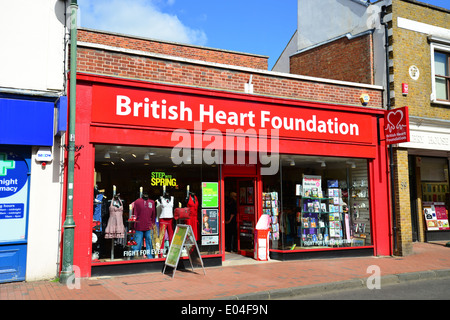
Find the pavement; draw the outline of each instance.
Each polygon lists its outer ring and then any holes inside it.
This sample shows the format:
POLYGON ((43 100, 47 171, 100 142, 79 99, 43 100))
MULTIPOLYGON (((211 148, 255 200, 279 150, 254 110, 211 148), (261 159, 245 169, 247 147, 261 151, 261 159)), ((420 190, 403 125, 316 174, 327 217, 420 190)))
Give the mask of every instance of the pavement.
POLYGON ((450 247, 445 246, 446 242, 436 243, 413 243, 413 254, 405 256, 367 257, 318 259, 289 261, 258 261, 248 258, 229 256, 222 266, 205 268, 206 275, 201 268, 177 270, 173 279, 171 274, 158 272, 130 275, 86 278, 80 279, 71 287, 52 281, 15 282, 0 284, 0 300, 176 300, 228 300, 273 300, 286 298, 301 294, 317 293, 321 291, 361 287, 375 284, 374 276, 380 275, 381 285, 414 280, 450 277, 450 247))

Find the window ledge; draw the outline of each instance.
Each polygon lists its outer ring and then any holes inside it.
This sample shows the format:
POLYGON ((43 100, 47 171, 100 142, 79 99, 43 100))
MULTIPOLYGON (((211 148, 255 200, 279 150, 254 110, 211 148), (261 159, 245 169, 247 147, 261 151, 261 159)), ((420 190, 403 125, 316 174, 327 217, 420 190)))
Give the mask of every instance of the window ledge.
POLYGON ((431 101, 432 104, 437 104, 445 106, 450 106, 450 102, 444 101, 433 99, 431 101))

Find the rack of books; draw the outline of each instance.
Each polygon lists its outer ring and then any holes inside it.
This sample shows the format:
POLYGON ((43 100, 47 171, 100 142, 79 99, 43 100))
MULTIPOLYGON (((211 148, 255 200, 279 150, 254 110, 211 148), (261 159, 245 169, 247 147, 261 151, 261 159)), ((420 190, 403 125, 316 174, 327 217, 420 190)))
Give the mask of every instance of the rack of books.
POLYGON ((302 247, 321 246, 326 246, 329 240, 328 213, 327 206, 328 198, 320 197, 307 197, 303 196, 300 200, 300 205, 299 210, 297 213, 297 221, 299 224, 297 228, 298 236, 300 239, 300 244, 302 247))
POLYGON ((350 245, 351 241, 350 217, 348 213, 348 207, 343 199, 343 192, 339 185, 337 180, 328 180, 326 192, 322 191, 322 187, 321 176, 313 176, 303 175, 303 185, 297 185, 297 189, 296 193, 297 199, 297 213, 296 217, 297 223, 297 235, 300 239, 300 245, 303 247, 338 247, 350 245))
POLYGON ((300 240, 300 247, 326 246, 329 240, 328 211, 327 205, 329 198, 324 197, 321 186, 321 176, 303 175, 302 185, 298 185, 296 189, 297 201, 297 207, 296 220, 298 224, 297 227, 297 235, 300 240))
POLYGON ((271 216, 271 224, 269 238, 272 241, 278 241, 280 237, 279 223, 278 219, 279 215, 279 203, 278 192, 263 192, 262 197, 262 202, 263 214, 267 214, 271 216))
POLYGON ((342 190, 339 188, 328 188, 329 206, 329 214, 328 212, 329 228, 330 242, 335 245, 339 245, 343 244, 343 241, 339 241, 344 239, 343 227, 344 223, 343 218, 343 209, 342 190))

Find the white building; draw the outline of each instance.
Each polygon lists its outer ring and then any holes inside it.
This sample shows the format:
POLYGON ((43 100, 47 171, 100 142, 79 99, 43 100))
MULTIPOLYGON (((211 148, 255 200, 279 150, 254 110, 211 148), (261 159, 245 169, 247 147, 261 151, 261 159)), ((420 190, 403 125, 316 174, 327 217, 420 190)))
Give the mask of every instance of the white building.
POLYGON ((66 75, 67 56, 66 1, 56 0, 28 0, 14 1, 0 0, 0 7, 0 95, 0 111, 2 115, 0 122, 0 282, 47 279, 54 278, 58 273, 60 252, 59 248, 61 223, 64 143, 64 133, 67 122, 66 75), (41 156, 44 161, 39 161, 38 152, 41 156))

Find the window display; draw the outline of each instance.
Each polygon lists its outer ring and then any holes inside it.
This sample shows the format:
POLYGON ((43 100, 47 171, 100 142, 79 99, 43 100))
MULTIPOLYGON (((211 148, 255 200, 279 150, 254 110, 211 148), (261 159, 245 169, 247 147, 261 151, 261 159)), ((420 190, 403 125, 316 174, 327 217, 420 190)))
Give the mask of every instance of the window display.
POLYGON ((420 165, 420 170, 422 202, 422 207, 425 229, 427 232, 427 240, 430 241, 448 238, 444 235, 440 236, 436 235, 441 231, 445 233, 450 230, 448 214, 448 210, 450 202, 448 166, 448 161, 446 158, 428 157, 418 157, 418 162, 420 165))
POLYGON ((280 160, 280 173, 275 176, 266 176, 262 177, 264 190, 262 208, 264 214, 271 214, 272 221, 270 237, 272 250, 301 250, 327 248, 339 248, 372 245, 371 232, 369 194, 369 188, 367 170, 367 160, 360 159, 304 156, 292 155, 281 155, 280 160))
MULTIPOLYGON (((214 166, 199 164, 174 165, 171 159, 171 150, 163 148, 133 147, 102 145, 96 145, 95 150, 95 179, 93 209, 92 246, 92 260, 95 264, 115 261, 164 259, 171 242, 176 225, 181 223, 191 225, 197 242, 202 244, 202 238, 199 214, 201 210, 202 179, 206 181, 218 181, 218 168, 214 166), (174 219, 175 208, 189 207, 189 219, 179 220, 174 219)), ((215 254, 219 252, 219 242, 203 241, 203 245, 199 246, 201 253, 215 254)))

